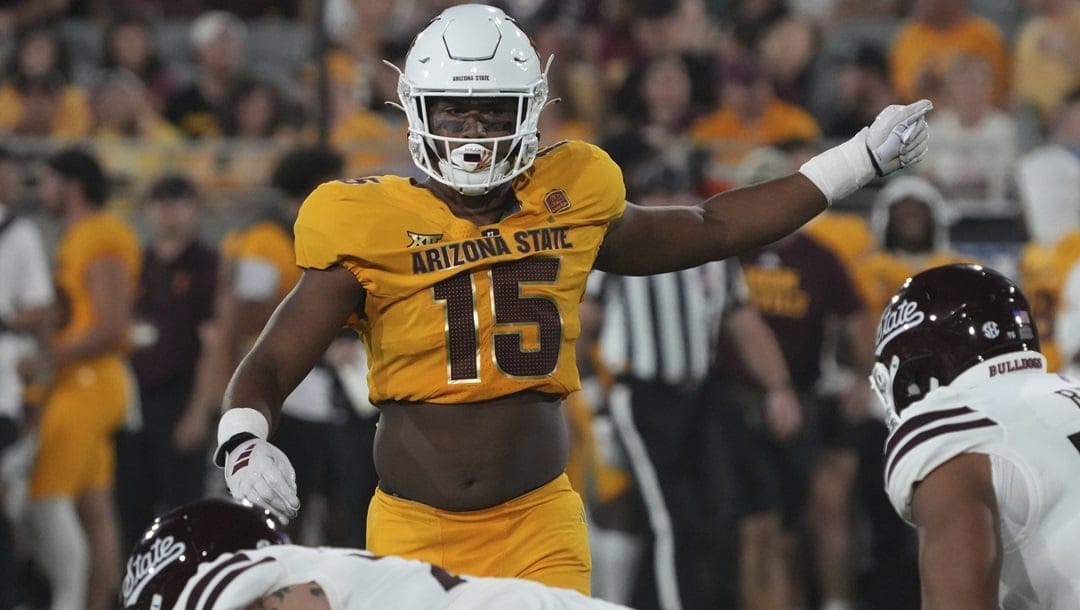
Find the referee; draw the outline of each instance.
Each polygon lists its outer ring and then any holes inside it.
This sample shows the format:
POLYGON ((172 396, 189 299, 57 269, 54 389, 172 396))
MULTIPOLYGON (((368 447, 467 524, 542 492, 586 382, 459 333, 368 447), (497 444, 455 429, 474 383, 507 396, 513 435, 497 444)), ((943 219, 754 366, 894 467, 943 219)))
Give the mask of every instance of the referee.
MULTIPOLYGON (((616 383, 607 399, 611 416, 630 463, 646 512, 653 541, 651 570, 657 606, 666 610, 722 607, 734 599, 715 600, 717 577, 704 563, 717 551, 704 544, 712 527, 710 512, 704 509, 710 493, 706 483, 712 481, 708 456, 712 442, 710 409, 724 408, 723 397, 702 395, 700 389, 712 361, 712 352, 720 326, 733 330, 738 340, 737 350, 752 373, 765 387, 777 389, 780 425, 792 429, 799 427, 800 412, 778 344, 762 318, 748 302, 748 292, 737 261, 729 259, 678 272, 642 277, 628 277, 593 272, 583 307, 598 308, 599 329, 583 329, 583 341, 595 333, 605 365, 616 374, 616 383)), ((649 599, 634 600, 634 607, 649 607, 649 599)), ((730 556, 724 564, 733 566, 730 556)))

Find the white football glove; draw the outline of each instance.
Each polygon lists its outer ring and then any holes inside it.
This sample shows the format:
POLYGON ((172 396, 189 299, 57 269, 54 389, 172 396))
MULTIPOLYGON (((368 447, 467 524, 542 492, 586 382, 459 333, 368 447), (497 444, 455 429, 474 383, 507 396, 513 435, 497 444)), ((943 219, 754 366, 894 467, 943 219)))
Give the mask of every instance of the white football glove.
POLYGON ((284 524, 297 516, 300 504, 298 499, 295 472, 287 456, 276 446, 259 438, 252 438, 242 442, 228 452, 225 461, 225 480, 232 497, 238 501, 250 503, 267 509, 284 524))
POLYGON ((869 127, 864 128, 851 139, 814 157, 802 165, 799 171, 814 183, 825 196, 830 204, 851 194, 869 182, 875 175, 883 177, 920 161, 927 152, 929 136, 925 115, 932 107, 932 103, 926 99, 907 105, 891 105, 884 109, 869 127))
POLYGON ((882 111, 868 129, 866 136, 866 146, 872 156, 878 175, 884 177, 901 168, 905 168, 921 160, 928 150, 928 127, 924 116, 932 107, 932 103, 925 99, 905 106, 891 104, 882 111))

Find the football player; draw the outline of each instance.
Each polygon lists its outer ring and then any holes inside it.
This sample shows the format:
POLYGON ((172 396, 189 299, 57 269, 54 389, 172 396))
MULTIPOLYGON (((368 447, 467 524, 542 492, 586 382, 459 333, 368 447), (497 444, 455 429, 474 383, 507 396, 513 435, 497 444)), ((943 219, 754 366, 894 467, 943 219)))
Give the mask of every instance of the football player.
POLYGON ((130 415, 133 381, 128 361, 128 331, 139 284, 142 256, 138 234, 132 224, 108 210, 109 180, 95 156, 79 148, 65 148, 48 157, 40 185, 40 200, 45 211, 56 218, 62 230, 54 255, 59 327, 47 341, 48 349, 26 356, 17 366, 28 379, 51 379, 51 383, 41 385, 45 395, 37 431, 38 443, 28 489, 28 525, 32 534, 34 556, 46 577, 52 608, 107 609, 114 594, 122 554, 115 501, 115 435, 130 415))
POLYGON ((120 600, 123 610, 191 610, 287 608, 291 610, 436 610, 444 608, 495 609, 597 610, 625 608, 565 589, 550 588, 528 580, 504 578, 478 578, 454 575, 435 565, 414 560, 376 556, 364 550, 326 547, 316 548, 293 545, 268 510, 215 498, 196 501, 174 509, 155 520, 134 548, 128 560, 120 600))
POLYGON ((991 269, 975 265, 961 264, 931 268, 908 279, 886 308, 879 326, 871 384, 885 407, 890 432, 885 449, 885 486, 895 510, 918 529, 923 608, 953 610, 999 608, 1080 608, 1080 526, 1076 508, 1080 503, 1080 381, 1047 373, 1029 303, 1013 282, 991 269))
POLYGON ((279 419, 282 400, 311 367, 344 323, 358 331, 368 349, 370 398, 382 410, 374 451, 380 482, 369 511, 367 548, 376 553, 432 561, 453 571, 488 576, 515 576, 588 593, 591 568, 583 506, 564 474, 568 441, 560 400, 579 387, 574 345, 579 333, 578 307, 590 269, 640 276, 691 267, 778 239, 872 179, 919 161, 927 151, 926 101, 886 108, 870 127, 805 163, 798 173, 761 185, 724 193, 695 206, 640 207, 626 202, 622 173, 603 150, 581 141, 567 141, 539 151, 537 121, 547 99, 547 70, 525 33, 498 8, 471 4, 447 8, 415 38, 399 77, 399 98, 409 123, 408 148, 416 165, 430 178, 424 182, 390 175, 324 183, 304 202, 295 225, 296 260, 304 273, 231 379, 219 428, 217 458, 233 496, 267 507, 286 519, 297 515, 295 475, 287 457, 267 440, 279 419))

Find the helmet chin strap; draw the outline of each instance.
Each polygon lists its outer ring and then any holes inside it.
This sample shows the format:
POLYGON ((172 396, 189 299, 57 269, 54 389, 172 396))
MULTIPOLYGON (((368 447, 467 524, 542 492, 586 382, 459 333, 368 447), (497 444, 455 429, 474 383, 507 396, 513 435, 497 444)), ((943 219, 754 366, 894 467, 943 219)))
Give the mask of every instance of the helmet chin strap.
MULTIPOLYGON (((895 395, 896 374, 900 365, 899 356, 893 355, 888 366, 881 362, 876 362, 869 377, 871 390, 881 403, 885 412, 885 422, 890 432, 894 431, 900 422, 899 410, 896 406, 895 395)), ((927 391, 919 399, 942 387, 938 377, 929 377, 927 391)))
POLYGON ((870 376, 870 387, 884 408, 887 427, 891 433, 899 424, 899 417, 893 398, 893 387, 895 375, 899 367, 899 358, 894 355, 888 367, 883 363, 879 362, 875 363, 870 376))

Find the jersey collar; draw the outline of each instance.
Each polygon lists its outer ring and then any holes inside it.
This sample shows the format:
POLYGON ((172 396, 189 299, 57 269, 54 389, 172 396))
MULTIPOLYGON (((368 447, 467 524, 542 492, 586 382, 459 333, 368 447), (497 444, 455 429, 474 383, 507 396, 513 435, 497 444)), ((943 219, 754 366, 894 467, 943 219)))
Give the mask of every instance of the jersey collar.
POLYGON ((990 358, 971 367, 955 378, 947 387, 957 390, 961 390, 973 388, 996 379, 1034 373, 1046 373, 1047 365, 1045 357, 1038 351, 1015 351, 990 358))

